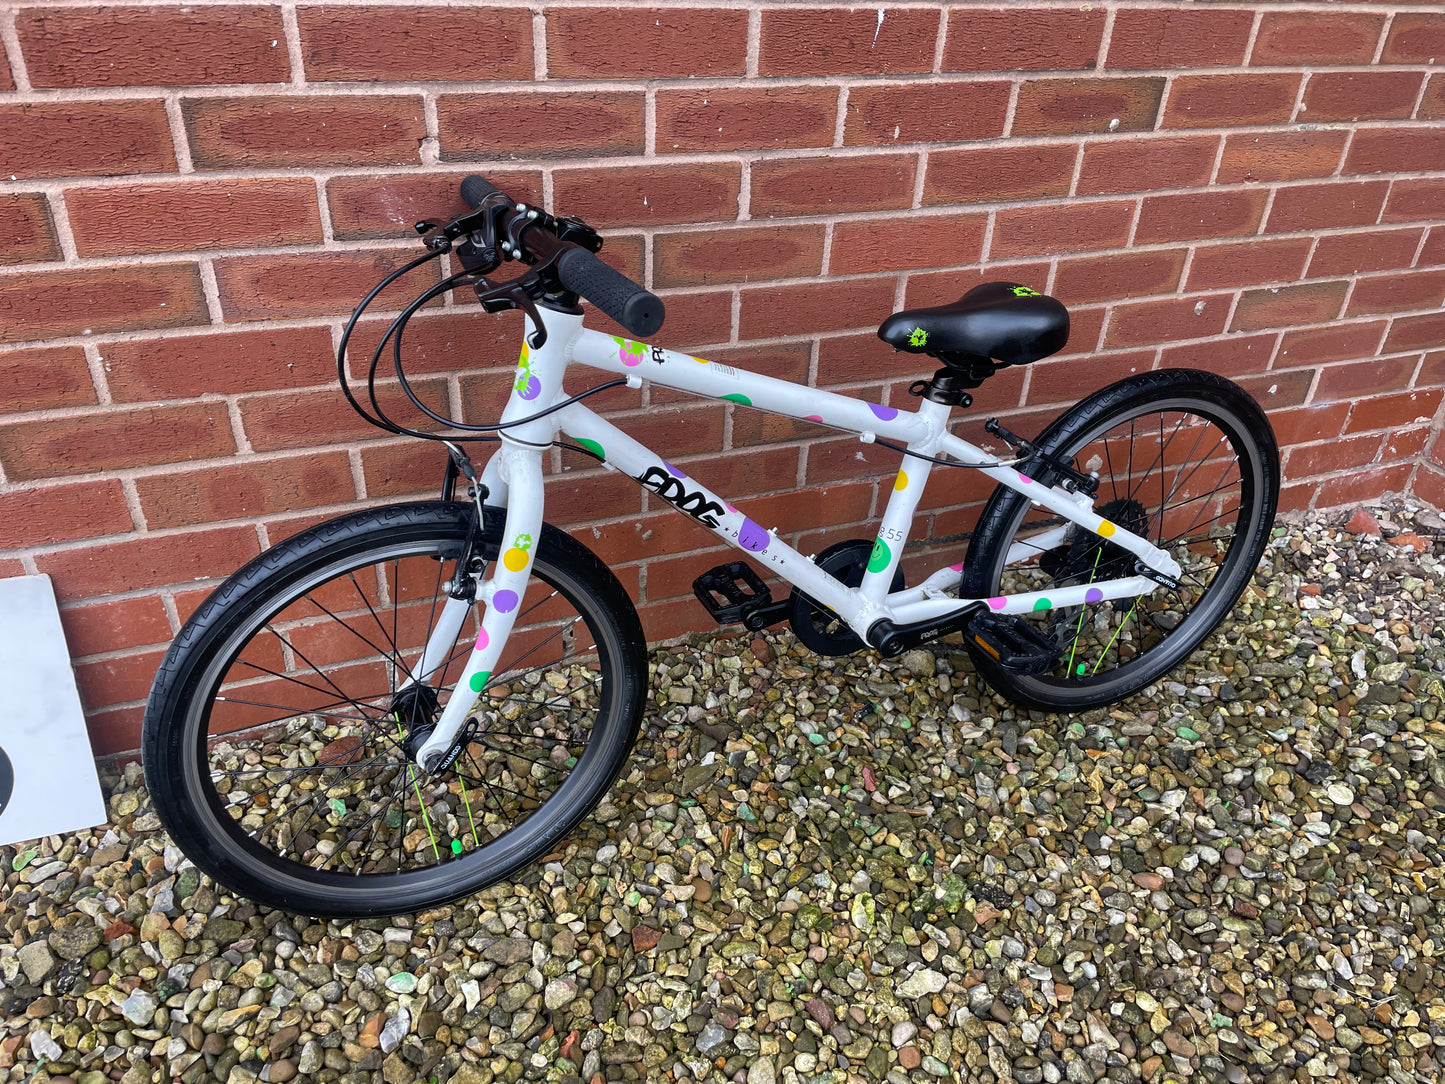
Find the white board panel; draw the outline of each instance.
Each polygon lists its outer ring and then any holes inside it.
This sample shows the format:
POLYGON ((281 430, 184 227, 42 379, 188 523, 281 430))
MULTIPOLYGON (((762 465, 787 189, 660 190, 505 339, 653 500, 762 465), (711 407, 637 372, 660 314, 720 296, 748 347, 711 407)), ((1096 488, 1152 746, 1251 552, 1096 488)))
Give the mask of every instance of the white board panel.
POLYGON ((12 789, 6 802, 0 793, 0 846, 48 835, 73 832, 108 820, 50 578, 42 575, 0 579, 0 738, 0 746, 11 769, 12 789))

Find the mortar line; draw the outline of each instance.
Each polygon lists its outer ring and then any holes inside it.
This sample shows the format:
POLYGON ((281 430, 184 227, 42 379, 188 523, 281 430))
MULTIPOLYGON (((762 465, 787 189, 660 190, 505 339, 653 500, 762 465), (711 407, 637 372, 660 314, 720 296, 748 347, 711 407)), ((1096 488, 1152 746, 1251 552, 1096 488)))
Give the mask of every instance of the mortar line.
POLYGON ((281 7, 281 15, 291 73, 290 85, 300 87, 307 85, 298 19, 294 3, 283 3, 281 7))

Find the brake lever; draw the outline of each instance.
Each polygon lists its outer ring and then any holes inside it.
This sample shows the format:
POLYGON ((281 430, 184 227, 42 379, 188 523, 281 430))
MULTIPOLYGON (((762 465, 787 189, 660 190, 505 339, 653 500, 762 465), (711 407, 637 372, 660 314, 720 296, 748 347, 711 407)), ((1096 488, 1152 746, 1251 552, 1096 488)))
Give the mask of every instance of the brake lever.
POLYGON ((494 313, 513 308, 520 308, 531 320, 534 330, 525 338, 530 349, 540 349, 547 340, 545 324, 528 291, 530 275, 525 275, 517 279, 498 284, 484 278, 475 283, 473 289, 484 311, 494 313))

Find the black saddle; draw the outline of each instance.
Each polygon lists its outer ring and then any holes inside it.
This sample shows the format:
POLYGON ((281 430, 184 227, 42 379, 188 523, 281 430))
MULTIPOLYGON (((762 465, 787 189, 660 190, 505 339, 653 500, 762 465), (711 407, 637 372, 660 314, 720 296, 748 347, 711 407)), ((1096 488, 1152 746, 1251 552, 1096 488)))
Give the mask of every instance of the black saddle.
POLYGON ((1069 316, 1063 304, 1028 287, 1008 282, 989 282, 973 288, 955 303, 931 308, 901 311, 890 316, 878 329, 879 338, 898 349, 937 357, 967 379, 967 386, 975 386, 1001 366, 1031 363, 1058 351, 1068 342, 1069 316))

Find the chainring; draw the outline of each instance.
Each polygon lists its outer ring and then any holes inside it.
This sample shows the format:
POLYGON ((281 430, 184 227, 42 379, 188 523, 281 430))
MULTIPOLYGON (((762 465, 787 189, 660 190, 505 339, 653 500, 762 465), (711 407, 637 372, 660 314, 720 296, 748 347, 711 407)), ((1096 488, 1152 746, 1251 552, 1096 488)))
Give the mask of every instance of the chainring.
MULTIPOLYGON (((861 650, 867 646, 841 618, 795 587, 791 593, 789 620, 794 633, 802 643, 815 653, 828 656, 842 656, 861 650)), ((826 548, 814 558, 814 563, 847 587, 860 586, 875 544, 870 540, 855 539, 836 543, 826 548)), ((889 591, 897 592, 905 586, 902 571, 897 569, 889 591)))

